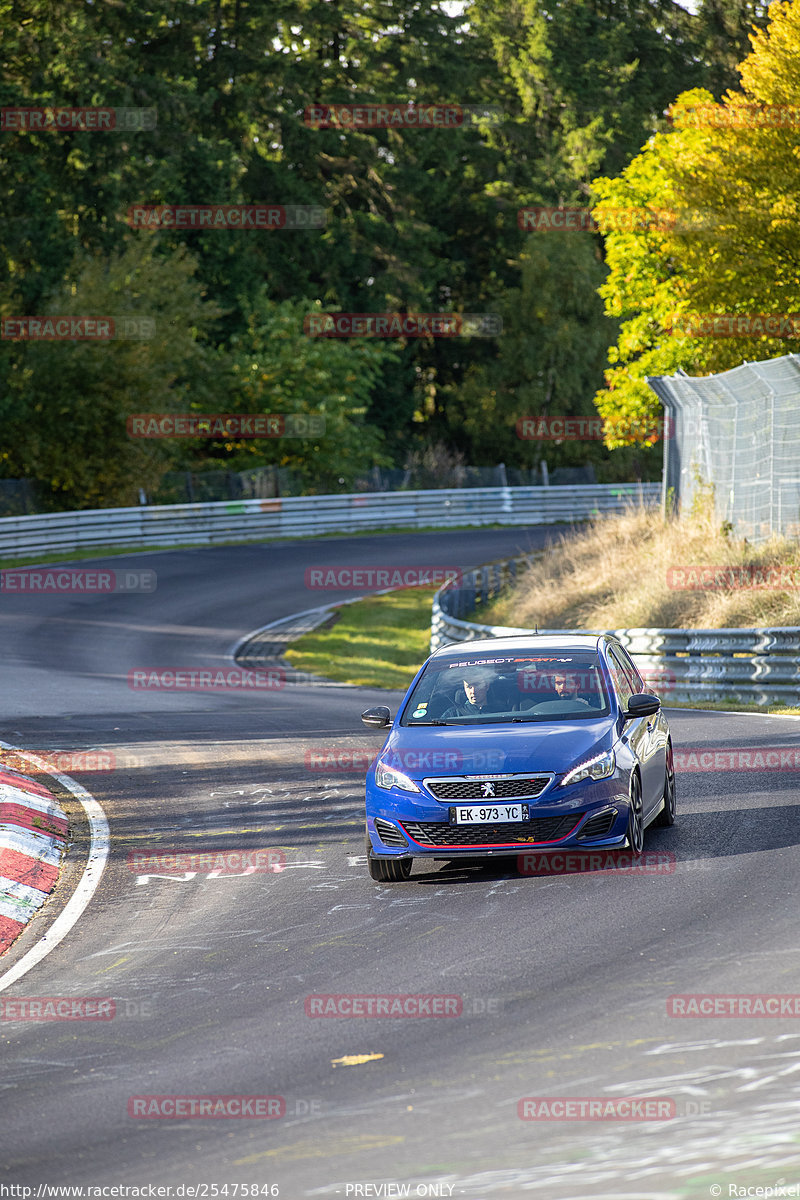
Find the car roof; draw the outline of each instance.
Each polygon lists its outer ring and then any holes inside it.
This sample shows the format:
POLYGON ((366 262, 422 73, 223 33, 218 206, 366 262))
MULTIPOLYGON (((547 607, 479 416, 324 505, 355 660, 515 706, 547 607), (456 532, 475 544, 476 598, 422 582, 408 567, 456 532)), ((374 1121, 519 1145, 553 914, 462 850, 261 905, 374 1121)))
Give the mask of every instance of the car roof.
POLYGON ((596 651, 603 642, 614 644, 618 641, 613 635, 605 634, 576 634, 529 634, 483 639, 452 643, 435 651, 431 657, 438 659, 454 657, 462 657, 466 654, 475 654, 535 652, 550 650, 596 651))

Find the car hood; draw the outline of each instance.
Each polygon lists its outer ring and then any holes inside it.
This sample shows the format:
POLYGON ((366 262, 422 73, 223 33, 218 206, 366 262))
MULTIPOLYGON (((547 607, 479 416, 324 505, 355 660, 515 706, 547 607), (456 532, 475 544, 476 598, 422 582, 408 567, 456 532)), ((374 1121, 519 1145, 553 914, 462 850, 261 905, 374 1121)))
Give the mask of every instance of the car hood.
POLYGON ((394 727, 379 757, 387 763, 417 781, 431 775, 513 773, 530 771, 564 773, 581 761, 611 748, 615 740, 615 720, 611 715, 591 721, 500 724, 480 728, 461 726, 431 727, 394 727))

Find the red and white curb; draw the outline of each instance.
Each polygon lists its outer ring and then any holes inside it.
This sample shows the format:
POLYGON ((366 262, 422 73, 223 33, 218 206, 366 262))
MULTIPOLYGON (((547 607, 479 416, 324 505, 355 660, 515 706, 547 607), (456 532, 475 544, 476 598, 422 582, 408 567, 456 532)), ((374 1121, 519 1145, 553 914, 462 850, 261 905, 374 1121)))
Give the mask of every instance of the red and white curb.
MULTIPOLYGON (((12 751, 17 762, 21 758, 30 764, 31 768, 49 775, 74 796, 83 809, 89 827, 90 841, 87 861, 82 875, 65 906, 44 934, 8 969, 0 977, 0 991, 5 990, 29 972, 51 952, 73 929, 91 900, 101 880, 109 856, 110 833, 107 819, 101 806, 88 791, 66 774, 52 770, 52 766, 32 753, 0 740, 0 751, 12 751)), ((50 803, 56 803, 50 792, 19 772, 3 766, 0 753, 0 773, 13 776, 11 786, 17 788, 22 780, 39 788, 39 792, 25 791, 25 806, 29 807, 30 796, 42 796, 50 803)), ((37 878, 39 885, 44 883, 49 866, 52 890, 59 866, 36 858, 41 875, 37 878)), ((0 832, 10 828, 18 839, 22 828, 10 821, 7 827, 0 822, 0 832)), ((46 895, 45 888, 25 879, 22 884, 46 895)), ((23 849, 8 847, 12 852, 26 854, 23 849)), ((40 826, 29 831, 39 834, 40 826)), ((0 840, 0 857, 4 852, 0 840)))
POLYGON ((0 954, 14 942, 55 886, 68 836, 68 818, 55 797, 45 786, 15 770, 5 769, 0 765, 0 954))

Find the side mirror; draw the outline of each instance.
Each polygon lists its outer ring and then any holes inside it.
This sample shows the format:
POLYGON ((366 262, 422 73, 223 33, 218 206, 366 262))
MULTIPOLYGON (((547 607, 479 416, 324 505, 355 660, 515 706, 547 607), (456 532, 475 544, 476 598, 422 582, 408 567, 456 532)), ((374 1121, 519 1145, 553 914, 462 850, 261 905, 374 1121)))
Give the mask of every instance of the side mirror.
POLYGON ((386 706, 380 706, 363 711, 361 717, 362 723, 368 727, 382 729, 388 728, 391 724, 391 716, 390 709, 386 706))
POLYGON ((654 715, 660 710, 661 703, 659 698, 649 693, 640 693, 632 695, 629 699, 627 710, 623 713, 624 719, 634 719, 654 715))

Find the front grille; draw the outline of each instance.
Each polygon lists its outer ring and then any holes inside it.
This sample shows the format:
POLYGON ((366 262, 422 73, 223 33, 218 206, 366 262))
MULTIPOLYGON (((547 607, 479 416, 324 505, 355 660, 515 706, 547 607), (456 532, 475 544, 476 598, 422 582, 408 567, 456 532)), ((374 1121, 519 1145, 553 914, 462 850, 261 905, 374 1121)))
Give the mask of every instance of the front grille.
POLYGON ((422 782, 436 799, 448 801, 516 798, 539 797, 554 776, 548 775, 537 775, 486 779, 442 777, 427 778, 422 782), (487 794, 483 787, 484 783, 491 783, 494 791, 487 794))
POLYGON ((512 844, 529 845, 556 841, 566 837, 582 818, 583 813, 572 813, 564 817, 538 818, 525 822, 451 826, 448 822, 404 822, 401 827, 414 841, 427 846, 445 846, 449 847, 512 844))
POLYGON ((398 828, 390 823, 377 817, 374 822, 376 831, 381 840, 386 846, 398 848, 406 848, 408 844, 406 840, 398 828))
POLYGON ((590 838, 607 836, 611 829, 617 816, 617 810, 608 810, 593 817, 586 823, 580 831, 578 836, 581 838, 590 838))

